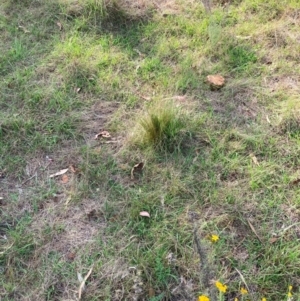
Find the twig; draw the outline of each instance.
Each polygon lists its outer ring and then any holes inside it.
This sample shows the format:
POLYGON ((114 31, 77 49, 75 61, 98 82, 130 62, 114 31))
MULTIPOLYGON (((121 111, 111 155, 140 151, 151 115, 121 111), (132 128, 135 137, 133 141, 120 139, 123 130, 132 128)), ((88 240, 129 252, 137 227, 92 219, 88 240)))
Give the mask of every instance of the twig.
POLYGON ((240 271, 236 268, 235 269, 239 275, 242 281, 246 287, 249 292, 250 292, 250 290, 246 282, 244 277, 240 271))
POLYGON ((262 244, 262 241, 258 234, 257 233, 254 227, 249 220, 248 218, 247 221, 251 229, 256 236, 259 240, 262 244))
POLYGON ((296 222, 298 223, 295 223, 283 229, 280 234, 282 234, 290 229, 295 226, 299 225, 300 223, 300 222, 296 222))
POLYGON ((93 264, 92 266, 87 274, 84 278, 79 287, 78 294, 78 300, 81 300, 82 293, 85 287, 85 283, 88 278, 92 272, 93 268, 93 264))
MULTIPOLYGON (((32 179, 32 178, 37 177, 38 173, 37 170, 34 175, 23 181, 18 187, 21 187, 22 186, 32 179)), ((50 161, 46 166, 45 166, 43 171, 44 171, 48 168, 51 163, 50 161)))
POLYGON ((206 263, 207 263, 207 260, 206 255, 200 244, 199 238, 198 237, 196 227, 194 230, 194 238, 197 250, 200 260, 200 268, 202 276, 202 281, 205 288, 209 288, 209 281, 210 275, 208 267, 206 263))
POLYGON ((35 172, 35 174, 24 181, 19 185, 22 186, 32 179, 33 178, 37 176, 37 172, 35 172))

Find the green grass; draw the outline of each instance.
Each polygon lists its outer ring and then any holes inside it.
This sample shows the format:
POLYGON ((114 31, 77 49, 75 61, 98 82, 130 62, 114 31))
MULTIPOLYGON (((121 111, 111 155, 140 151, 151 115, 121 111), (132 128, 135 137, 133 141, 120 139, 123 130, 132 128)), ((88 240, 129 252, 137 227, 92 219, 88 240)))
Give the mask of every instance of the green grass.
POLYGON ((288 287, 292 285, 293 300, 300 300, 299 201, 299 137, 300 130, 298 97, 299 91, 299 17, 300 5, 297 0, 276 1, 249 0, 233 1, 225 7, 213 1, 211 14, 207 12, 200 1, 171 1, 158 7, 147 1, 148 5, 129 3, 92 0, 21 1, 3 0, 0 7, 0 300, 78 300, 79 283, 77 272, 83 277, 94 266, 81 300, 196 300, 201 295, 209 295, 212 300, 288 300, 288 287), (220 91, 211 91, 206 81, 209 74, 222 74, 227 81, 220 91), (217 280, 227 285, 227 292, 220 296, 214 284, 217 280), (145 163, 143 169, 132 177, 132 167, 141 162, 145 163), (95 135, 104 130, 108 131, 111 137, 94 139, 95 135), (54 177, 49 176, 67 167, 67 174, 54 177), (240 289, 247 287, 248 296, 241 296, 240 289), (217 242, 210 242, 212 233, 220 238, 217 242), (140 211, 147 211, 151 218, 140 216, 140 211))

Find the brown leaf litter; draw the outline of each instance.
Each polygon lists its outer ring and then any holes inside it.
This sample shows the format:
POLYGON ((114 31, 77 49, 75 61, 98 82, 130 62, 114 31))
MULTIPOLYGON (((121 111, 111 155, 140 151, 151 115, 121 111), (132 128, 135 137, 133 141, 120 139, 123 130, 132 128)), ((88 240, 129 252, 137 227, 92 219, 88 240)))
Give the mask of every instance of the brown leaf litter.
POLYGON ((141 173, 144 167, 144 163, 142 162, 135 164, 131 170, 131 179, 134 180, 135 178, 135 174, 140 173, 141 173))

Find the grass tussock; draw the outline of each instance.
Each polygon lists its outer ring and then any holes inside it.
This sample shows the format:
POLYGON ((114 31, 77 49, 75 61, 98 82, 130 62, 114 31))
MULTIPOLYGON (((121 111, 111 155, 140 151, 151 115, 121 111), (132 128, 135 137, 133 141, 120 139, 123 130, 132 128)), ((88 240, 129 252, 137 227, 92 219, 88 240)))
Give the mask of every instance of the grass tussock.
POLYGON ((162 100, 164 101, 157 101, 151 104, 144 116, 138 118, 137 125, 131 136, 133 143, 143 146, 150 146, 157 150, 162 150, 173 151, 180 148, 182 143, 186 138, 188 126, 188 113, 182 109, 179 105, 177 105, 172 101, 162 100))
POLYGON ((158 4, 154 1, 134 0, 136 1, 118 0, 71 0, 69 1, 62 1, 66 14, 72 17, 78 17, 83 15, 87 17, 87 18, 91 17, 97 19, 105 24, 107 22, 128 22, 136 20, 145 20, 150 17, 153 11, 158 8, 158 4))

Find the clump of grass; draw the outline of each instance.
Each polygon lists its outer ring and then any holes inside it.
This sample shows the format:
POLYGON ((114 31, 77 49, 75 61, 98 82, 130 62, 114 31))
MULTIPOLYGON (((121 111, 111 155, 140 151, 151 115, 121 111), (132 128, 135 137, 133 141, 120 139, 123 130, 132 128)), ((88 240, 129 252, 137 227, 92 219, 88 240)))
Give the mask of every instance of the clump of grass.
POLYGON ((292 137, 299 137, 300 133, 300 116, 294 113, 293 113, 283 119, 280 124, 279 127, 280 132, 284 134, 287 134, 292 137))
POLYGON ((155 6, 155 2, 153 1, 137 0, 133 1, 121 0, 90 0, 86 1, 82 1, 85 7, 87 12, 95 15, 96 14, 102 18, 102 19, 107 21, 118 20, 120 21, 125 20, 143 19, 148 17, 155 6))
POLYGON ((172 101, 162 101, 160 102, 155 102, 148 110, 146 114, 138 120, 138 124, 134 133, 134 142, 141 146, 152 147, 157 150, 168 151, 172 152, 180 148, 187 133, 185 129, 187 128, 186 120, 184 117, 185 113, 181 108, 176 106, 172 101))
POLYGON ((248 66, 257 62, 257 57, 255 53, 249 47, 245 46, 241 46, 239 45, 235 46, 231 45, 228 50, 228 62, 231 67, 232 67, 237 71, 242 71, 246 70, 248 66))
POLYGON ((299 137, 300 133, 300 110, 297 98, 293 96, 288 99, 281 104, 280 112, 281 116, 281 120, 278 126, 279 132, 281 134, 287 135, 292 138, 296 138, 299 137))

